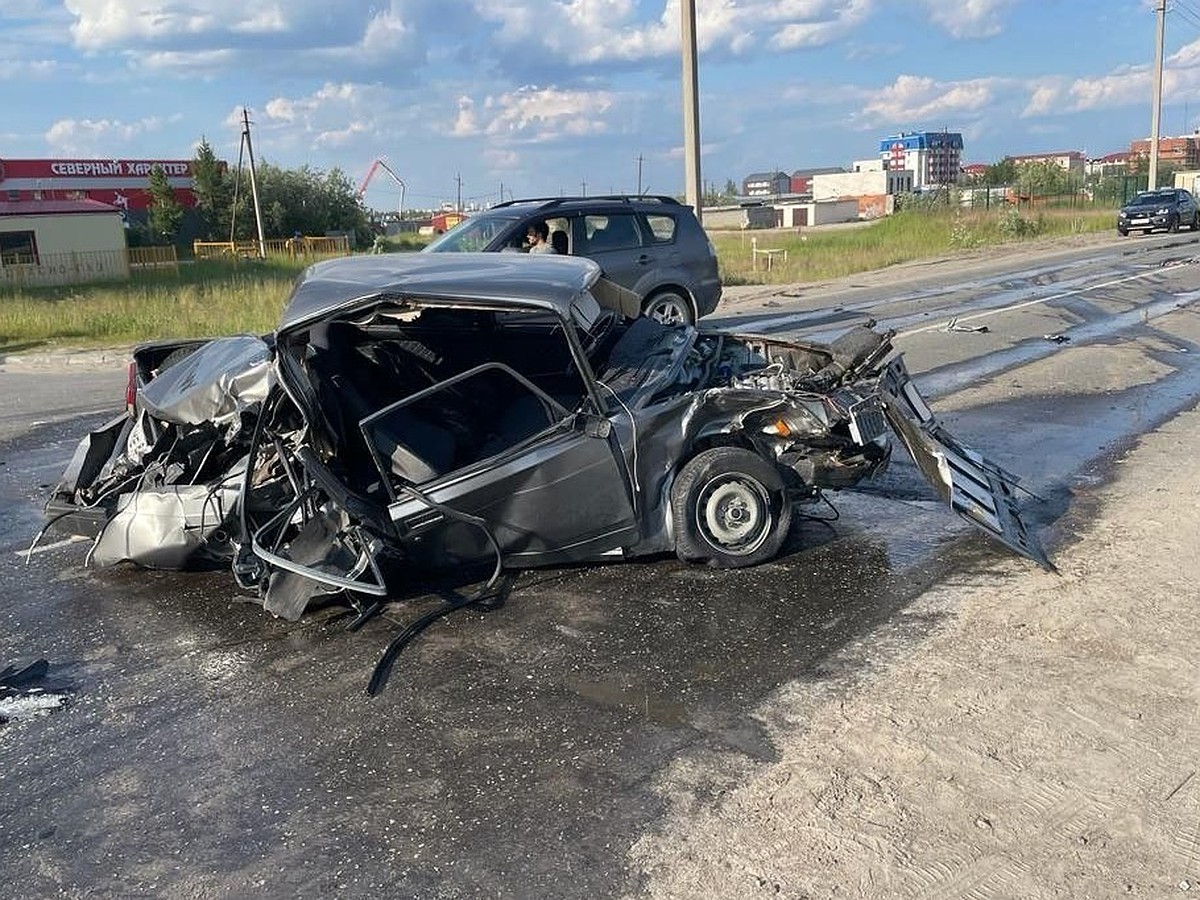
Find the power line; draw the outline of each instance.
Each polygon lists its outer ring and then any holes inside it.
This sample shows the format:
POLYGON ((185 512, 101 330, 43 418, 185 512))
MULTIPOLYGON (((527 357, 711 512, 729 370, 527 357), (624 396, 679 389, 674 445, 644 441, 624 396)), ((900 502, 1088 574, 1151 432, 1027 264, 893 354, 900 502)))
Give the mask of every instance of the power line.
POLYGON ((1198 29, 1200 29, 1200 11, 1187 0, 1177 0, 1168 11, 1179 14, 1182 19, 1198 29))

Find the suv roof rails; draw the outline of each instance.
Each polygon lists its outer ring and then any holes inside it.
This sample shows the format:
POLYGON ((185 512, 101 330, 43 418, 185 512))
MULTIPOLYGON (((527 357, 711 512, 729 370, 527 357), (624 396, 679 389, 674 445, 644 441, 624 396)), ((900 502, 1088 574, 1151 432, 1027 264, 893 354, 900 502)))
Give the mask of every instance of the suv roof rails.
POLYGON ((573 202, 605 201, 629 203, 641 201, 648 202, 655 202, 665 205, 681 206, 680 202, 676 198, 664 195, 631 195, 613 194, 609 195, 572 196, 529 198, 523 198, 500 202, 489 208, 493 209, 513 206, 518 204, 539 203, 544 204, 543 208, 547 209, 573 202))

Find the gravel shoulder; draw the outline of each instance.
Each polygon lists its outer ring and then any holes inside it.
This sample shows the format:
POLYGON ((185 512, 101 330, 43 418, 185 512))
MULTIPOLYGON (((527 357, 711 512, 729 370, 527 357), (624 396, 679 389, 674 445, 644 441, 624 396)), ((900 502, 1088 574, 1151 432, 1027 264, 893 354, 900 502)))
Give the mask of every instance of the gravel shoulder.
POLYGON ((1199 624, 1196 584, 1200 582, 1200 489, 1186 461, 1200 439, 1200 411, 1192 409, 1145 437, 1117 462, 1112 483, 1080 492, 1060 528, 1059 575, 1040 571, 1014 558, 927 592, 891 626, 917 632, 918 640, 895 641, 876 631, 845 652, 859 672, 853 684, 793 682, 755 713, 772 732, 778 758, 757 766, 731 756, 679 759, 656 786, 670 812, 662 830, 642 836, 631 848, 630 864, 645 873, 650 897, 941 898, 1164 897, 1200 892, 1200 704, 1199 624))

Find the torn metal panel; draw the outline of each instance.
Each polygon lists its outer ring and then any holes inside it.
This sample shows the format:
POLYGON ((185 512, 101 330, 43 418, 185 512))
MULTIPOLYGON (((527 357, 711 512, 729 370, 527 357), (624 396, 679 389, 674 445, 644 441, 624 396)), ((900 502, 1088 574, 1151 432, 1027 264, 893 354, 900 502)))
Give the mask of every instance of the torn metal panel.
POLYGON ((1019 479, 956 440, 939 424, 908 374, 901 357, 897 357, 889 365, 883 377, 881 390, 885 398, 888 419, 926 479, 957 515, 1016 551, 1049 569, 1053 567, 1040 545, 1027 530, 1021 518, 1014 493, 1019 483, 1019 479))
POLYGON ((210 341, 172 365, 147 384, 140 393, 140 407, 153 418, 175 424, 225 423, 235 419, 241 411, 265 399, 273 383, 270 348, 261 338, 244 335, 210 341))
POLYGON ((115 511, 95 543, 92 558, 97 565, 108 565, 129 560, 149 568, 179 569, 194 562, 199 554, 213 542, 227 542, 229 521, 240 493, 236 484, 206 485, 178 485, 159 490, 137 490, 120 495, 115 511))

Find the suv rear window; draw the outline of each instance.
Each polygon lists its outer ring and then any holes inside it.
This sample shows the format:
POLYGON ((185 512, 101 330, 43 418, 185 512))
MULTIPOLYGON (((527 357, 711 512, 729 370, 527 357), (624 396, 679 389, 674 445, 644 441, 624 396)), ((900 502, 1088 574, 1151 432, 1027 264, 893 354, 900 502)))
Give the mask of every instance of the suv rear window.
POLYGON ((656 214, 646 214, 645 219, 649 227, 653 243, 669 243, 673 241, 675 236, 676 221, 672 216, 656 214))
POLYGON ((608 213, 603 215, 588 214, 583 217, 585 246, 579 252, 586 254, 617 250, 632 249, 641 246, 642 242, 635 218, 632 214, 620 213, 608 213))

